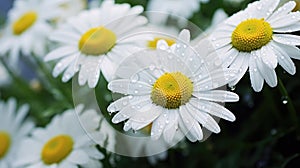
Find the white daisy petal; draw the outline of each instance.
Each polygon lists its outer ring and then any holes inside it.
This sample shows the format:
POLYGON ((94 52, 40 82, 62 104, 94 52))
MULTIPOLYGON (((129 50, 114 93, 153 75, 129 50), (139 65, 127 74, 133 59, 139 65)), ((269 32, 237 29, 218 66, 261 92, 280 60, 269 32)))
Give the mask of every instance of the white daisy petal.
POLYGON ((59 168, 67 168, 65 167, 72 168, 78 168, 78 166, 76 164, 68 162, 64 162, 62 163, 56 167, 59 168))
POLYGON ((284 27, 290 26, 299 22, 300 20, 300 12, 292 12, 285 16, 276 20, 272 23, 271 24, 272 28, 276 30, 276 29, 284 27))
POLYGON ((213 89, 226 85, 229 81, 233 80, 236 75, 237 71, 232 69, 218 69, 208 74, 205 75, 207 76, 201 75, 195 77, 197 78, 193 79, 193 80, 195 84, 194 87, 194 91, 205 91, 213 89))
POLYGON ((279 18, 283 17, 293 10, 295 8, 296 4, 294 1, 290 1, 286 3, 275 11, 268 19, 268 22, 272 23, 273 22, 277 20, 279 18))
POLYGON ((230 66, 230 68, 235 69, 239 70, 238 71, 237 76, 236 74, 235 80, 234 80, 228 84, 230 85, 228 86, 235 86, 241 79, 244 75, 248 69, 249 65, 249 56, 245 53, 240 53, 236 58, 236 59, 230 66))
POLYGON ((278 28, 272 30, 275 32, 278 33, 288 33, 298 31, 300 30, 300 23, 299 22, 292 25, 278 28))
POLYGON ((196 121, 189 113, 187 108, 185 107, 187 106, 183 106, 179 109, 179 113, 184 124, 187 129, 196 139, 197 140, 201 140, 203 137, 202 129, 201 129, 199 124, 196 121))
POLYGON ((266 81, 269 86, 274 87, 277 85, 277 76, 275 70, 268 67, 263 64, 262 60, 258 57, 256 60, 256 64, 260 72, 260 73, 262 76, 266 81))
POLYGON ((256 60, 258 56, 251 56, 249 59, 249 71, 250 75, 251 85, 254 90, 254 91, 259 92, 262 90, 264 82, 264 80, 260 73, 256 64, 255 58, 256 60))
POLYGON ((190 32, 188 30, 184 29, 180 32, 180 33, 178 37, 179 43, 189 43, 190 41, 190 32))
POLYGON ((75 58, 76 56, 75 54, 74 56, 70 58, 71 57, 66 57, 59 61, 54 68, 52 73, 54 77, 56 77, 64 71, 70 64, 76 60, 75 58))
POLYGON ((221 131, 219 126, 217 122, 208 114, 204 112, 200 111, 191 105, 189 104, 186 105, 189 110, 190 114, 201 124, 206 128, 211 131, 215 133, 219 133, 221 131))
POLYGON ((223 61, 224 59, 223 67, 229 67, 233 62, 239 54, 239 51, 234 48, 230 49, 226 54, 224 54, 223 58, 224 56, 223 61))
POLYGON ((263 46, 260 51, 260 56, 262 59, 262 60, 265 64, 266 65, 270 68, 275 69, 278 63, 277 58, 277 57, 274 53, 272 48, 271 48, 267 45, 265 46, 263 46))
POLYGON ((197 92, 193 93, 193 95, 200 99, 205 100, 219 102, 237 102, 239 100, 239 96, 236 94, 235 93, 221 90, 212 90, 214 91, 197 92))
POLYGON ((288 55, 289 57, 300 60, 300 50, 299 48, 294 46, 286 45, 279 43, 275 42, 276 45, 281 47, 288 55))
POLYGON ((134 104, 134 103, 139 101, 140 100, 144 101, 150 98, 148 97, 150 96, 125 96, 127 97, 123 97, 110 104, 107 109, 110 112, 115 112, 119 111, 123 108, 127 106, 129 104, 134 104))
POLYGON ((206 101, 197 101, 197 99, 192 98, 190 101, 191 104, 196 108, 200 110, 208 113, 213 115, 224 119, 230 121, 234 121, 235 119, 235 118, 234 114, 222 106, 218 104, 206 101))
POLYGON ((163 136, 164 134, 164 140, 165 138, 166 142, 171 143, 174 138, 176 132, 178 128, 178 119, 179 117, 177 109, 176 111, 174 110, 173 112, 172 110, 168 112, 167 120, 165 120, 166 126, 165 125, 163 136))
POLYGON ((83 152, 85 151, 78 150, 73 151, 68 157, 67 160, 71 162, 71 163, 78 164, 86 164, 88 162, 89 158, 87 154, 88 153, 83 152))
POLYGON ((137 95, 141 95, 148 94, 151 92, 152 86, 149 85, 149 84, 142 82, 139 81, 133 82, 129 80, 123 79, 119 79, 121 80, 115 80, 109 83, 108 85, 108 89, 112 90, 110 91, 126 94, 137 95))
POLYGON ((300 45, 300 37, 295 35, 283 34, 274 34, 273 36, 273 40, 279 43, 289 45, 300 45))
MULTIPOLYGON (((165 129, 166 123, 166 121, 169 116, 168 117, 169 113, 167 110, 164 110, 160 116, 155 120, 153 122, 151 130, 151 138, 154 140, 158 140, 162 134, 164 129, 165 129)), ((175 112, 176 114, 177 110, 173 110, 170 112, 175 112)))
POLYGON ((62 57, 75 53, 77 50, 78 52, 78 49, 72 46, 64 46, 66 47, 61 47, 57 49, 54 50, 45 56, 44 61, 47 61, 45 62, 61 58, 62 57))
POLYGON ((272 12, 276 9, 278 5, 280 0, 260 0, 262 1, 257 1, 248 5, 249 6, 245 9, 245 13, 251 13, 251 16, 257 18, 268 18, 272 12))
MULTIPOLYGON (((142 109, 144 108, 148 105, 144 105, 144 107, 142 107, 141 106, 141 110, 138 111, 135 115, 130 118, 133 122, 140 122, 147 123, 147 125, 149 124, 158 117, 161 113, 161 107, 153 105, 152 105, 150 100, 146 103, 151 107, 146 107, 148 109, 144 110, 142 109)), ((136 129, 141 129, 139 128, 138 128, 136 129)))
POLYGON ((77 61, 73 61, 67 68, 64 73, 62 79, 63 82, 66 82, 70 80, 78 70, 78 68, 76 64, 77 61))
POLYGON ((290 74, 293 75, 296 73, 296 69, 295 65, 287 53, 278 46, 273 42, 272 44, 271 42, 272 47, 274 48, 274 52, 277 56, 279 64, 290 74))

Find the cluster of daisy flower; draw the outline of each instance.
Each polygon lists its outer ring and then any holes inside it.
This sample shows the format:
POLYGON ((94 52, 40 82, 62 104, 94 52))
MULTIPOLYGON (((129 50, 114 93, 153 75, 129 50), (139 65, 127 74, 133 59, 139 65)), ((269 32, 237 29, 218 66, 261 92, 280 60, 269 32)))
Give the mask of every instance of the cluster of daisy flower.
MULTIPOLYGON (((229 17, 221 10, 217 10, 211 26, 204 33, 193 39, 188 28, 180 30, 162 25, 177 17, 189 18, 200 8, 200 4, 206 4, 209 0, 170 1, 164 2, 157 0, 149 0, 148 9, 153 12, 145 13, 142 6, 131 6, 125 3, 119 4, 111 0, 104 0, 100 5, 95 1, 89 4, 79 0, 75 2, 70 0, 15 0, 13 8, 9 11, 7 21, 0 38, 0 52, 1 60, 10 73, 18 73, 22 71, 19 67, 21 57, 46 67, 53 67, 52 76, 61 78, 62 82, 69 82, 71 79, 81 87, 96 88, 102 83, 108 82, 107 87, 112 94, 118 94, 118 99, 109 103, 104 114, 97 113, 96 109, 85 109, 83 105, 78 105, 73 109, 68 109, 61 114, 55 115, 45 127, 35 127, 34 120, 28 115, 29 105, 22 105, 17 111, 16 99, 9 99, 7 103, 0 101, 0 167, 102 167, 99 161, 105 157, 99 149, 116 143, 114 131, 109 132, 108 122, 100 122, 107 113, 112 114, 111 118, 106 117, 113 124, 122 123, 123 130, 130 136, 129 129, 151 137, 152 144, 135 143, 140 151, 146 151, 145 157, 162 152, 186 137, 190 142, 203 141, 212 133, 219 133, 221 130, 218 124, 219 120, 235 121, 236 117, 231 111, 224 107, 224 103, 240 101, 237 94, 227 90, 227 85, 234 88, 248 71, 250 75, 251 86, 257 93, 263 89, 264 80, 271 87, 277 86, 276 68, 278 64, 287 72, 292 75, 297 71, 292 59, 300 59, 300 37, 292 33, 300 30, 300 13, 294 10, 297 4, 293 1, 283 3, 278 0, 261 0, 251 3, 244 9, 229 17), (160 146, 160 150, 154 150, 155 146, 160 146), (166 3, 171 5, 161 5, 166 3)), ((164 153, 156 156, 162 159, 167 155, 164 153)), ((140 155, 139 151, 134 151, 135 155, 140 155)))

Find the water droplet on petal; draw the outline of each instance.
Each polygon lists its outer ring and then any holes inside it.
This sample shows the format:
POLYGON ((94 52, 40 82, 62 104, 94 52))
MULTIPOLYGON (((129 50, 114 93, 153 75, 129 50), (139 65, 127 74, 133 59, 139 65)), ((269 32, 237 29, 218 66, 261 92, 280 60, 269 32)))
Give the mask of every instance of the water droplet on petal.
POLYGON ((155 68, 155 65, 151 64, 149 67, 149 68, 152 72, 155 68))
POLYGON ((287 104, 288 102, 288 97, 287 96, 283 96, 281 99, 283 104, 287 104))

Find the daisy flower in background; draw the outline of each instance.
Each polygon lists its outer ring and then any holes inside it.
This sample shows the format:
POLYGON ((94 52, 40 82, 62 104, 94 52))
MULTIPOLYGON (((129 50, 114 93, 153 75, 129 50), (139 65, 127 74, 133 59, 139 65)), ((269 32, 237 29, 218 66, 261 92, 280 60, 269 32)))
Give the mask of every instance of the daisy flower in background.
POLYGON ((83 111, 83 106, 77 106, 75 112, 73 109, 65 111, 63 114, 55 116, 49 124, 44 128, 36 128, 32 133, 31 137, 23 141, 19 151, 17 159, 15 161, 15 165, 21 167, 37 167, 41 168, 54 167, 62 168, 77 167, 84 167, 101 168, 102 164, 98 161, 104 158, 104 156, 96 147, 96 143, 90 139, 87 133, 91 134, 96 133, 96 129, 99 125, 100 118, 94 110, 83 111), (79 122, 80 119, 81 125, 79 122))
POLYGON ((59 43, 59 47, 51 52, 45 57, 45 61, 59 60, 53 71, 53 76, 56 77, 63 72, 62 82, 66 82, 72 78, 75 73, 79 71, 78 81, 81 86, 87 83, 90 88, 96 87, 100 76, 100 72, 102 72, 106 80, 110 81, 114 76, 115 69, 120 61, 138 49, 140 45, 139 40, 136 36, 130 38, 130 33, 135 33, 135 30, 147 23, 147 19, 145 17, 138 15, 143 12, 143 6, 135 6, 131 8, 129 4, 115 4, 113 0, 105 0, 99 8, 81 12, 78 16, 70 18, 65 25, 64 25, 50 36, 50 39, 54 42, 59 43))
MULTIPOLYGON (((209 2, 209 0, 163 0, 165 1, 157 0, 151 0, 148 2, 148 6, 147 10, 150 11, 152 11, 166 13, 171 15, 180 16, 188 19, 189 18, 193 15, 193 13, 199 10, 200 8, 200 4, 209 2)), ((149 19, 155 23, 165 23, 167 20, 169 15, 149 15, 150 18, 149 19)))
POLYGON ((87 8, 88 3, 87 0, 64 0, 64 2, 59 5, 60 10, 62 10, 61 15, 59 17, 62 21, 66 20, 68 17, 76 15, 83 10, 87 8))
POLYGON ((295 66, 291 58, 300 59, 300 50, 295 46, 300 45, 300 37, 295 35, 286 34, 300 30, 300 12, 291 12, 295 7, 296 3, 292 1, 287 3, 275 10, 278 6, 280 0, 260 0, 248 5, 246 9, 235 14, 229 18, 213 32, 210 38, 223 62, 224 67, 234 68, 239 70, 236 80, 232 81, 229 85, 232 86, 236 85, 249 68, 251 83, 253 89, 258 92, 262 90, 264 81, 270 86, 274 88, 277 84, 277 76, 275 70, 278 63, 290 74, 294 75, 296 71, 295 66))
POLYGON ((8 53, 10 63, 15 69, 20 53, 27 55, 34 54, 38 56, 44 56, 46 50, 47 38, 48 34, 52 31, 52 27, 48 21, 52 19, 56 18, 60 15, 60 11, 58 7, 63 0, 50 0, 52 1, 44 0, 16 0, 13 5, 13 8, 9 11, 7 20, 6 25, 3 31, 3 35, 0 39, 0 55, 4 56, 8 53))
POLYGON ((21 140, 22 140, 27 137, 30 132, 33 129, 34 125, 32 121, 26 120, 25 119, 28 113, 29 107, 28 105, 22 105, 18 110, 17 108, 17 104, 16 100, 11 98, 6 103, 2 101, 0 101, 0 153, 0 167, 3 168, 9 168, 13 167, 12 163, 14 163, 17 151, 19 150, 21 140))
POLYGON ((235 70, 214 66, 205 62, 198 53, 188 46, 190 39, 190 34, 188 30, 183 30, 180 34, 176 43, 169 47, 166 41, 158 41, 157 50, 150 50, 142 51, 137 53, 121 64, 116 73, 117 77, 120 72, 126 71, 131 77, 113 80, 107 86, 112 92, 124 94, 126 96, 117 100, 108 106, 107 110, 112 113, 117 112, 112 119, 112 123, 118 123, 126 121, 123 127, 124 131, 133 130, 139 130, 147 126, 152 122, 151 133, 151 138, 157 140, 162 136, 168 143, 173 141, 176 133, 181 132, 192 142, 203 139, 202 126, 215 133, 220 133, 220 128, 215 120, 212 116, 219 117, 229 121, 235 121, 235 116, 230 111, 215 102, 233 102, 238 101, 239 97, 235 93, 215 89, 227 84, 235 74, 235 70))

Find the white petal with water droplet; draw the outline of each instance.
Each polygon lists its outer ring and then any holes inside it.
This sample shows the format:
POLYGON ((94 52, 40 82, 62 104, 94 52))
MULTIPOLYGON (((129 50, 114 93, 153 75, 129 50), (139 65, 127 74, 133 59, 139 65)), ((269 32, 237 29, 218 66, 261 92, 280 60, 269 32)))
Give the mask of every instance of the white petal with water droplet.
POLYGON ((230 121, 234 121, 235 119, 235 117, 233 113, 224 107, 216 103, 206 101, 202 100, 199 100, 195 98, 192 98, 190 101, 191 105, 192 105, 196 108, 202 111, 206 112, 210 114, 224 119, 230 121))
POLYGON ((287 34, 273 34, 273 40, 279 43, 285 44, 288 45, 300 45, 300 36, 287 34))
POLYGON ((110 82, 108 85, 108 89, 109 89, 114 92, 125 94, 137 95, 141 95, 150 94, 152 89, 152 86, 146 83, 138 81, 136 82, 132 82, 131 80, 125 79, 118 79, 120 80, 115 80, 110 82))
POLYGON ((270 44, 272 45, 274 49, 274 53, 277 55, 279 64, 290 74, 293 75, 296 73, 296 69, 295 65, 291 59, 284 50, 283 50, 273 42, 273 43, 270 44))
POLYGON ((249 71, 250 75, 251 85, 254 90, 254 91, 259 92, 262 90, 264 82, 264 80, 260 73, 260 72, 256 64, 255 58, 256 60, 258 56, 254 55, 251 55, 249 61, 249 71))
POLYGON ((211 90, 213 91, 198 92, 194 92, 193 95, 200 99, 205 100, 219 102, 235 102, 239 100, 239 96, 236 94, 235 93, 221 90, 211 90))

